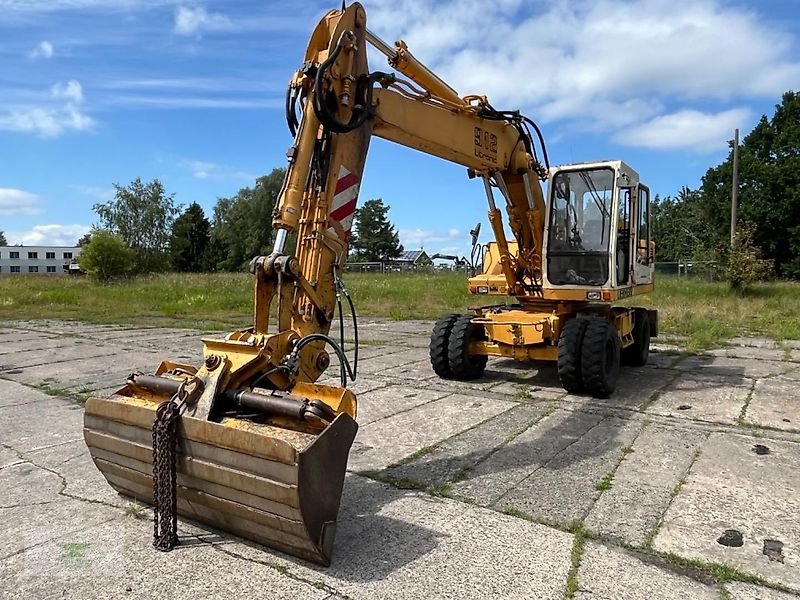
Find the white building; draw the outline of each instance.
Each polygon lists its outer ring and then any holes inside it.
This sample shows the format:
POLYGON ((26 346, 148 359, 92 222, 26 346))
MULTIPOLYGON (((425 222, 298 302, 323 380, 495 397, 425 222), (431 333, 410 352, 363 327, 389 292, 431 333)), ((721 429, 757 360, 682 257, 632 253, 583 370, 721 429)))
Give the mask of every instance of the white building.
POLYGON ((76 260, 81 252, 81 247, 33 246, 0 246, 0 275, 15 274, 68 274, 70 264, 77 264, 76 260))

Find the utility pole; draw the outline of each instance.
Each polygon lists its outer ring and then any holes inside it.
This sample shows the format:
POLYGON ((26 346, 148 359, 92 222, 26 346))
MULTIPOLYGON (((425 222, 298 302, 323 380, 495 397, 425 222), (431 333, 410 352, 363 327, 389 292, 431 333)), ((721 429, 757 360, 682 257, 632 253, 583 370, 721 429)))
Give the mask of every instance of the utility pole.
POLYGON ((735 135, 733 149, 733 166, 731 206, 731 217, 730 238, 731 248, 733 248, 735 242, 738 201, 738 160, 739 138, 739 130, 738 127, 735 131, 735 135))

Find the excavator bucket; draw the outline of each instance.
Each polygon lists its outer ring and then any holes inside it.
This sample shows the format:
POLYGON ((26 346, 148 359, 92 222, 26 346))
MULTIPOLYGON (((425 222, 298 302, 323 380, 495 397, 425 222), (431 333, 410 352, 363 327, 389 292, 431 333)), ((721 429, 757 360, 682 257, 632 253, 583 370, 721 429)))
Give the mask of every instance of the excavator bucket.
MULTIPOLYGON (((177 511, 179 515, 323 565, 330 563, 348 454, 357 430, 357 423, 346 411, 338 412, 326 426, 316 429, 303 425, 292 426, 289 420, 262 415, 222 416, 217 422, 192 416, 188 410, 178 421, 176 447, 177 511)), ((94 462, 112 487, 123 495, 153 504, 153 425, 159 403, 170 399, 170 392, 145 390, 130 382, 107 399, 90 398, 85 407, 84 436, 94 462)), ((350 394, 347 390, 299 383, 291 392, 306 398, 323 395, 350 394)))

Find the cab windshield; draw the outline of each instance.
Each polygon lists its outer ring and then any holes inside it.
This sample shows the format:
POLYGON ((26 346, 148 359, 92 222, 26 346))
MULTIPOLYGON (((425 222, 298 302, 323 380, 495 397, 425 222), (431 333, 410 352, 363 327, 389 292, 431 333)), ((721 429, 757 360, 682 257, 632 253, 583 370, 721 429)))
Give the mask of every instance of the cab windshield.
POLYGON ((607 168, 595 169, 557 173, 552 182, 551 189, 550 226, 548 248, 548 279, 554 285, 604 285, 608 279, 608 256, 612 217, 614 182, 614 170, 607 168))

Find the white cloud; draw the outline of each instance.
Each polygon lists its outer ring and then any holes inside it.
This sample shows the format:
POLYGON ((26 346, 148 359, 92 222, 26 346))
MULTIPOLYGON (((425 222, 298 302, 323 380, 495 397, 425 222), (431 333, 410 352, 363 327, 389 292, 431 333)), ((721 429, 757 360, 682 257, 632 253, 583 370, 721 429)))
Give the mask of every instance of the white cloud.
POLYGON ((244 180, 252 182, 256 180, 257 176, 250 173, 223 165, 207 161, 184 159, 179 161, 182 166, 190 170, 194 178, 198 179, 229 180, 233 179, 238 180, 244 180))
POLYGON ((181 35, 199 35, 205 31, 218 31, 229 30, 233 27, 230 20, 227 16, 217 13, 209 13, 205 8, 199 7, 180 6, 176 8, 174 15, 174 33, 181 35))
POLYGON ((56 137, 69 130, 84 131, 92 129, 95 124, 94 120, 83 112, 82 106, 84 102, 83 90, 81 84, 75 80, 71 80, 65 83, 58 83, 51 87, 48 97, 39 105, 28 104, 7 107, 4 114, 0 112, 0 130, 16 131, 27 133, 33 133, 45 138, 56 137))
POLYGON ((623 145, 656 149, 689 149, 702 152, 727 149, 726 141, 733 138, 734 129, 741 127, 752 117, 750 110, 739 108, 716 113, 706 113, 694 110, 685 110, 657 117, 645 123, 618 133, 614 137, 616 142, 623 145))
POLYGON ((10 188, 0 188, 0 216, 13 216, 34 215, 41 212, 41 199, 38 195, 18 189, 10 188))
POLYGON ((54 48, 52 43, 46 40, 44 40, 37 45, 29 54, 30 57, 34 59, 39 58, 44 58, 48 59, 52 57, 54 53, 54 48))
POLYGON ((81 237, 91 229, 91 226, 76 224, 72 225, 52 224, 45 225, 37 225, 28 230, 19 232, 7 232, 6 235, 7 240, 10 245, 21 244, 27 246, 74 246, 81 237))
POLYGON ((55 99, 62 99, 74 104, 81 104, 84 100, 82 86, 77 80, 71 80, 66 83, 58 83, 52 86, 51 91, 51 96, 55 99))
POLYGON ((107 201, 113 199, 116 193, 114 187, 107 187, 84 185, 73 185, 72 188, 87 196, 90 196, 100 200, 107 201))
POLYGON ((368 17, 370 29, 389 40, 404 38, 417 58, 430 66, 462 94, 486 94, 497 108, 524 108, 534 119, 559 123, 577 130, 615 131, 649 122, 669 112, 680 112, 736 100, 740 107, 746 98, 776 98, 800 80, 800 62, 793 48, 796 41, 791 34, 749 9, 715 0, 697 0, 677 6, 674 0, 555 0, 549 3, 533 3, 522 0, 372 0, 368 17), (490 32, 477 40, 468 32, 490 32))

